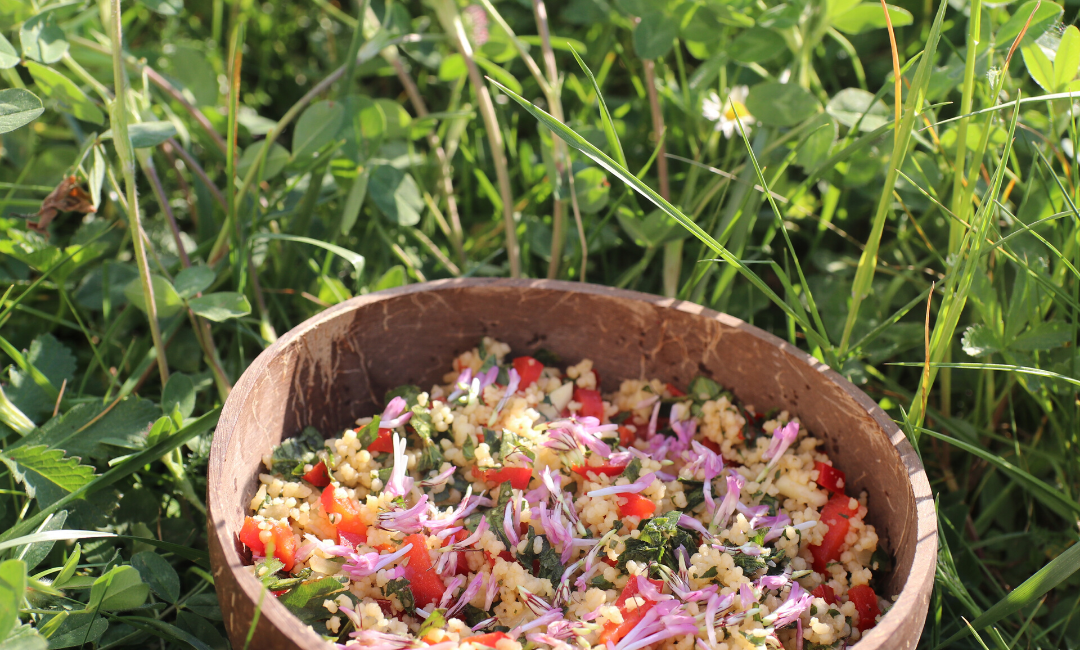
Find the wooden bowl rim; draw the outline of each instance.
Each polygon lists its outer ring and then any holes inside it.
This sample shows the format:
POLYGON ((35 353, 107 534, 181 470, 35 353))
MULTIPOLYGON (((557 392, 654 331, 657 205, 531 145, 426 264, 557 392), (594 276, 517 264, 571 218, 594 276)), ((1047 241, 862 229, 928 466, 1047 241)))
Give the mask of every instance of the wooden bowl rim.
POLYGON ((238 380, 223 408, 214 434, 208 468, 208 534, 215 537, 226 559, 226 566, 212 566, 215 577, 227 570, 233 574, 240 589, 253 604, 262 603, 261 615, 298 648, 325 648, 325 642, 274 598, 264 598, 265 591, 259 581, 246 571, 240 557, 234 550, 235 540, 215 513, 221 511, 220 492, 214 488, 223 480, 221 468, 223 455, 249 393, 272 359, 308 333, 345 312, 393 298, 419 293, 468 288, 512 288, 535 289, 600 296, 638 302, 708 318, 761 339, 820 373, 823 379, 839 386, 868 413, 888 437, 900 456, 916 506, 916 547, 909 575, 893 606, 877 625, 851 648, 855 650, 877 650, 909 641, 896 635, 920 634, 934 580, 937 550, 937 522, 931 489, 921 460, 899 427, 869 396, 822 362, 778 337, 732 316, 709 309, 695 303, 633 291, 585 283, 540 279, 467 278, 440 280, 410 285, 359 296, 338 304, 310 318, 283 335, 256 358, 238 380))

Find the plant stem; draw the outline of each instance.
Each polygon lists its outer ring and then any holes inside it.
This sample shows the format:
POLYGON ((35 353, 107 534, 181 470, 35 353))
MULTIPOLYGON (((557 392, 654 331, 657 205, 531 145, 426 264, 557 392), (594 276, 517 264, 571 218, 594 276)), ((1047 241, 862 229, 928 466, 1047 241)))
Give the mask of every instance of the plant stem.
POLYGON ((135 178, 135 158, 128 131, 127 81, 122 52, 122 23, 121 0, 110 0, 109 4, 101 4, 102 11, 107 14, 105 23, 111 27, 111 42, 115 96, 110 108, 110 120, 114 136, 114 145, 120 161, 127 197, 130 227, 134 229, 132 240, 142 286, 147 315, 162 386, 167 382, 169 375, 165 348, 162 341, 151 277, 147 262, 135 178))
POLYGON ((474 55, 457 7, 453 0, 435 0, 434 6, 444 30, 451 36, 466 64, 469 78, 476 94, 480 110, 484 121, 497 178, 498 185, 503 205, 506 249, 509 260, 511 278, 521 277, 520 264, 520 254, 517 241, 513 213, 513 195, 511 190, 502 134, 490 92, 484 83, 474 59, 474 55))

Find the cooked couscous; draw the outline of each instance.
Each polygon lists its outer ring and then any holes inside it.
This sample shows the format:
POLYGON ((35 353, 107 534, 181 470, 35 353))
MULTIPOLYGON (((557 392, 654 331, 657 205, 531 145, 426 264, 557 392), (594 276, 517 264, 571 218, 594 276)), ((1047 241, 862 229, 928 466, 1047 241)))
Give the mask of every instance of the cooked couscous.
POLYGON ((266 469, 239 538, 253 552, 253 572, 281 602, 328 640, 347 647, 521 650, 525 647, 690 650, 777 648, 814 650, 851 644, 875 624, 887 604, 873 592, 873 571, 882 560, 874 527, 865 523, 866 495, 847 496, 843 475, 819 449, 820 445, 787 411, 758 414, 710 379, 699 377, 683 390, 660 380, 623 380, 617 393, 602 395, 597 371, 587 359, 561 370, 547 352, 513 358, 507 345, 486 337, 479 346, 458 356, 444 382, 426 392, 409 385, 390 392, 385 410, 330 440, 309 429, 264 457, 266 469))

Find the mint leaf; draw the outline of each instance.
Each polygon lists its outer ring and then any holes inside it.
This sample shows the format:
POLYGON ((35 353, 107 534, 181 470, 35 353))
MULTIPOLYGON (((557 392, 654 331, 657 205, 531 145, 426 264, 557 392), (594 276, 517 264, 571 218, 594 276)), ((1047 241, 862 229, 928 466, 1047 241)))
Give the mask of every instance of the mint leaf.
POLYGON ((272 471, 282 475, 297 475, 303 473, 303 465, 308 464, 315 464, 317 460, 316 452, 325 446, 325 440, 316 428, 308 426, 298 436, 284 440, 272 453, 272 471))
POLYGON ((415 606, 415 599, 408 581, 405 577, 400 579, 388 581, 386 585, 384 593, 388 599, 393 596, 397 596, 405 612, 411 612, 415 606))
POLYGON ((524 553, 517 553, 517 558, 530 572, 536 566, 535 575, 542 579, 546 578, 551 581, 553 586, 558 586, 565 568, 558 553, 551 544, 545 535, 538 535, 530 527, 528 540, 524 553), (542 540, 542 544, 540 553, 534 553, 535 540, 538 536, 542 540))
POLYGON ((333 577, 327 577, 321 579, 301 584, 296 588, 280 597, 279 601, 301 620, 304 625, 309 625, 317 621, 327 619, 332 615, 322 605, 323 601, 347 589, 343 584, 333 577))

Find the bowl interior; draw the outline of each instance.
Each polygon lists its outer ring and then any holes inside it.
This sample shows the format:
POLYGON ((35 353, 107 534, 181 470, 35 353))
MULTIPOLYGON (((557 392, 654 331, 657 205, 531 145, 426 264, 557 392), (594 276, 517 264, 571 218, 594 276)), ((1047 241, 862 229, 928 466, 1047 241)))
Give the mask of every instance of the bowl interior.
MULTIPOLYGON (((899 594, 910 577, 921 538, 926 538, 926 507, 933 509, 922 468, 903 435, 871 399, 812 358, 772 336, 735 319, 692 305, 608 288, 558 282, 473 280, 441 282, 358 298, 326 311, 290 332, 256 360, 236 386, 222 414, 211 457, 210 478, 211 535, 216 574, 239 580, 239 593, 257 599, 258 585, 250 576, 235 576, 244 552, 236 537, 257 487, 261 458, 276 444, 311 424, 329 437, 382 407, 384 392, 403 383, 415 383, 426 389, 440 380, 454 357, 488 335, 509 344, 517 355, 546 348, 570 364, 589 357, 602 376, 604 392, 615 390, 622 379, 656 377, 683 387, 697 375, 709 376, 734 392, 739 399, 761 411, 776 407, 791 411, 819 439, 854 491, 868 491, 871 521, 894 560, 894 569, 884 582, 887 595, 899 594)), ((222 601, 227 616, 251 617, 249 604, 222 601)), ((277 620, 285 609, 275 601, 262 607, 277 620)), ((231 632, 238 625, 246 635, 246 622, 226 621, 231 632)))

